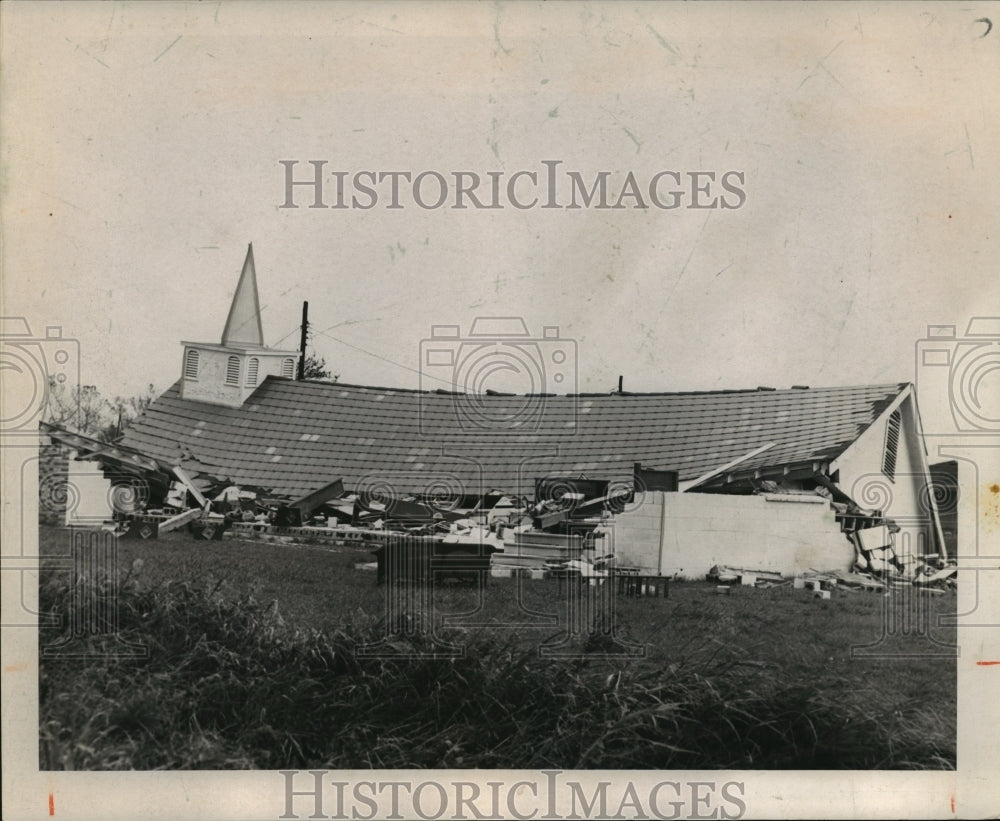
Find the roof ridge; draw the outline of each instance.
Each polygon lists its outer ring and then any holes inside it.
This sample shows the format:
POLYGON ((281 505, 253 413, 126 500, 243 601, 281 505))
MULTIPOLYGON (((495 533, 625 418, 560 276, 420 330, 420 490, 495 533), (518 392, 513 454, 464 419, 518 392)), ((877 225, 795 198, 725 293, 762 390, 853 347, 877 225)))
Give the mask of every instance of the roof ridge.
POLYGON ((437 395, 476 395, 502 397, 527 397, 598 398, 604 396, 623 396, 642 397, 665 396, 704 396, 774 394, 808 395, 812 393, 865 389, 892 390, 898 392, 904 389, 910 382, 894 382, 835 386, 772 388, 748 388, 707 390, 634 392, 630 391, 586 392, 561 394, 541 392, 532 394, 498 393, 469 394, 464 392, 439 389, 421 389, 366 385, 341 382, 329 382, 318 380, 306 380, 302 381, 269 374, 262 382, 261 386, 270 381, 331 389, 351 389, 408 394, 437 395))

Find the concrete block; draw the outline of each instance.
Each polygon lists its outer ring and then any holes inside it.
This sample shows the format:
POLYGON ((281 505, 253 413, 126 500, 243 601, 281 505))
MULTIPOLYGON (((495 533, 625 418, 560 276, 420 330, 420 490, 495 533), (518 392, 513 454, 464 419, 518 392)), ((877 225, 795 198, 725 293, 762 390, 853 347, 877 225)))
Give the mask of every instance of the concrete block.
POLYGON ((858 535, 862 545, 865 550, 874 550, 891 544, 888 528, 884 524, 876 527, 859 530, 858 535))
POLYGON ((803 577, 796 576, 793 580, 793 589, 805 589, 806 585, 806 581, 803 577))
POLYGON ((514 565, 498 564, 491 564, 490 571, 491 578, 508 578, 519 577, 527 579, 538 580, 544 579, 546 572, 543 568, 533 567, 523 567, 514 565))
POLYGON ((815 590, 812 597, 819 599, 824 600, 828 600, 832 597, 830 591, 820 590, 815 590))

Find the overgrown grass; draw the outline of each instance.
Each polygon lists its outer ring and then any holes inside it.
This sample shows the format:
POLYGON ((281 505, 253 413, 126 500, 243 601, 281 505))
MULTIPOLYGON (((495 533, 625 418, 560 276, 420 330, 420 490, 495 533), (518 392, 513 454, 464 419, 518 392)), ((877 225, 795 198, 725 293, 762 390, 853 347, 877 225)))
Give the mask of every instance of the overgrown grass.
MULTIPOLYGON (((427 652, 442 649, 423 634, 394 631, 385 621, 385 589, 376 587, 373 574, 352 569, 365 554, 300 551, 276 546, 198 543, 180 539, 122 547, 122 565, 144 557, 143 570, 124 574, 118 588, 118 638, 82 637, 74 654, 41 658, 40 764, 43 769, 535 767, 570 768, 948 768, 955 763, 954 662, 938 660, 852 660, 849 649, 861 628, 876 635, 882 598, 857 594, 822 603, 789 588, 735 591, 733 596, 716 598, 705 584, 675 585, 669 599, 618 599, 618 637, 642 647, 644 656, 632 659, 608 655, 609 636, 581 637, 578 657, 561 660, 540 657, 537 646, 559 628, 525 612, 560 614, 557 587, 546 582, 517 584, 494 580, 481 600, 476 589, 448 588, 434 598, 436 635, 466 648, 458 658, 432 658, 427 652), (144 659, 111 654, 122 641, 147 647, 144 659), (362 647, 379 641, 393 656, 367 656, 362 647), (438 617, 463 613, 466 626, 443 626, 438 617)), ((71 589, 68 573, 46 572, 40 593, 43 611, 63 618, 96 591, 71 589)), ((60 630, 40 630, 42 647, 53 644, 60 630)), ((49 533, 51 547, 65 536, 49 533)))

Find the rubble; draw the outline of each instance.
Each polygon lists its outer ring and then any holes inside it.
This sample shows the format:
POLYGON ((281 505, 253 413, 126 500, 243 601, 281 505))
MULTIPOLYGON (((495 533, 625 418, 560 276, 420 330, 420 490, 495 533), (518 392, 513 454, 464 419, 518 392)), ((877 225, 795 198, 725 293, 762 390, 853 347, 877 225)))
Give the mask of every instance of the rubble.
MULTIPOLYGON (((534 500, 493 491, 476 498, 460 498, 452 505, 415 495, 388 498, 348 490, 338 477, 294 499, 266 488, 241 484, 213 472, 213 467, 182 451, 169 463, 125 447, 104 443, 43 423, 42 432, 86 458, 98 461, 107 476, 145 488, 125 509, 116 509, 106 528, 127 539, 154 539, 185 528, 197 539, 216 540, 228 536, 275 541, 356 546, 376 555, 379 582, 440 574, 482 578, 515 576, 570 579, 595 585, 617 578, 617 591, 624 595, 666 595, 666 575, 642 576, 639 569, 616 566, 608 537, 615 518, 633 498, 637 488, 646 486, 683 492, 773 446, 762 447, 691 482, 678 483, 676 472, 647 469, 635 463, 632 486, 613 490, 609 482, 581 477, 548 476, 536 479, 534 500)), ((823 495, 832 507, 841 531, 854 547, 854 562, 849 571, 823 572, 811 569, 790 580, 771 569, 714 565, 705 576, 725 596, 732 586, 767 588, 788 584, 826 599, 833 590, 881 593, 911 585, 933 596, 956 590, 958 569, 937 554, 901 555, 895 542, 899 527, 879 510, 862 508, 828 481, 810 490, 791 490, 772 479, 755 480, 752 493, 823 495)))
POLYGON ((957 568, 953 566, 937 569, 931 564, 919 559, 916 563, 916 570, 912 576, 907 576, 899 571, 886 571, 881 574, 856 570, 852 572, 837 571, 832 573, 809 570, 795 578, 794 585, 797 589, 811 587, 815 590, 839 590, 853 592, 870 592, 881 593, 912 586, 933 593, 942 594, 956 589, 957 568))
POLYGON ((293 501, 279 506, 275 512, 275 524, 279 526, 300 526, 311 519, 321 508, 323 504, 331 500, 339 498, 344 495, 344 486, 341 478, 330 483, 293 501))
POLYGON ((707 580, 715 582, 720 585, 727 585, 739 583, 743 586, 766 587, 784 583, 783 575, 775 571, 760 569, 732 568, 716 565, 710 569, 706 575, 707 580))
POLYGON ((577 478, 547 477, 536 481, 536 502, 527 508, 527 517, 515 515, 511 518, 519 523, 501 529, 504 550, 492 554, 491 575, 498 577, 525 575, 534 578, 549 576, 592 581, 606 578, 614 573, 613 562, 605 546, 606 535, 605 528, 614 512, 630 497, 632 491, 609 493, 609 482, 577 478))

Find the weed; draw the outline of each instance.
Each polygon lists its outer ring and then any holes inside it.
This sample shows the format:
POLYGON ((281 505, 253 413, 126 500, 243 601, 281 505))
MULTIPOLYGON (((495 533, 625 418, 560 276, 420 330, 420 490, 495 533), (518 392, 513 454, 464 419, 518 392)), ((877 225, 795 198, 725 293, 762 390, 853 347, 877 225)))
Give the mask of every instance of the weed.
MULTIPOLYGON (((848 650, 860 632, 877 629, 881 600, 855 597, 845 609, 820 610, 787 588, 740 591, 724 600, 696 583, 671 588, 671 599, 619 599, 617 630, 599 621, 579 639, 580 655, 562 660, 541 657, 537 648, 553 631, 552 620, 532 622, 523 610, 560 615, 560 601, 549 583, 502 581, 483 590, 448 588, 435 598, 437 642, 412 628, 412 614, 388 612, 372 574, 352 569, 358 554, 235 543, 163 542, 122 547, 132 570, 117 583, 119 637, 149 649, 144 658, 85 655, 40 659, 40 767, 47 770, 421 767, 641 769, 953 768, 955 764, 954 661, 853 661, 848 650), (361 649, 382 639, 409 653, 395 656, 367 656, 361 649), (619 640, 646 649, 642 658, 615 655, 619 640), (446 659, 429 655, 443 640, 462 650, 446 659)), ((65 574, 46 571, 39 591, 43 612, 64 616, 77 598, 65 574)), ((59 639, 59 629, 39 630, 43 645, 59 639)))

